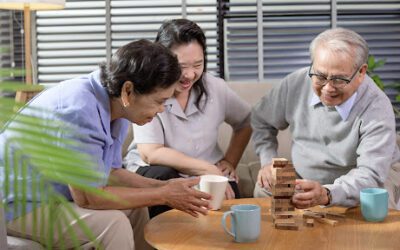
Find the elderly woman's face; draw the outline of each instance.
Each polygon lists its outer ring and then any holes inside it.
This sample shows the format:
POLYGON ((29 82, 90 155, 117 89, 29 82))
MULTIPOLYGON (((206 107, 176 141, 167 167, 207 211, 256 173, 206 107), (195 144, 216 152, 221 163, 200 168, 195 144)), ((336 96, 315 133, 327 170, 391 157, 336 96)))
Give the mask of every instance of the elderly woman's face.
POLYGON ((139 125, 143 125, 149 122, 159 113, 164 112, 164 104, 166 100, 172 96, 176 88, 176 84, 174 84, 166 89, 161 88, 157 88, 153 93, 140 95, 132 93, 129 97, 130 101, 130 105, 126 108, 126 112, 125 118, 134 123, 139 125))
MULTIPOLYGON (((335 106, 343 103, 353 95, 357 90, 364 78, 366 69, 366 66, 355 69, 354 66, 355 62, 349 55, 334 53, 323 48, 317 48, 311 71, 316 74, 321 75, 329 79, 338 78, 352 80, 342 88, 333 87, 332 81, 328 81, 324 86, 317 84, 317 78, 313 77, 312 79, 314 92, 319 96, 322 103, 328 106, 335 106)), ((360 67, 361 65, 356 66, 360 67)))

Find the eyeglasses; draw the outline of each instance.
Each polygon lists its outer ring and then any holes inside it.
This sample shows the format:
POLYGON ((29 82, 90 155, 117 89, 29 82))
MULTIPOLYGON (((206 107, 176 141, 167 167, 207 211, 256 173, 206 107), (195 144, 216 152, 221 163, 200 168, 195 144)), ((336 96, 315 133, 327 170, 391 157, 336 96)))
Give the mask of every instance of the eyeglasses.
POLYGON ((325 86, 330 80, 332 86, 335 88, 339 89, 343 88, 351 82, 355 76, 359 71, 361 67, 358 68, 352 75, 349 79, 338 77, 328 78, 324 75, 321 74, 311 73, 311 69, 313 65, 311 63, 308 74, 310 78, 314 80, 315 83, 322 87, 325 86))

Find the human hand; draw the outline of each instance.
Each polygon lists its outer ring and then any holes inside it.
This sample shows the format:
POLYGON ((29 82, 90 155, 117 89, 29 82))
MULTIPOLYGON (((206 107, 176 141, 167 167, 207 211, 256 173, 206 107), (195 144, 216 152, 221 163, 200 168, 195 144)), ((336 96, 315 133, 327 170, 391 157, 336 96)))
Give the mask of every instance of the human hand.
POLYGON ((230 181, 232 180, 236 181, 237 184, 239 180, 239 178, 235 170, 235 169, 231 163, 223 159, 217 163, 216 164, 216 165, 225 177, 227 177, 230 181))
POLYGON ((208 208, 210 208, 209 201, 211 199, 211 195, 197 190, 192 187, 199 183, 200 179, 199 176, 195 178, 191 178, 185 179, 181 178, 173 179, 168 180, 168 183, 164 186, 162 188, 164 192, 165 201, 166 205, 177 209, 187 213, 197 218, 199 213, 207 216, 208 208))
POLYGON ((305 180, 296 180, 296 185, 295 190, 300 192, 293 194, 292 201, 295 207, 302 209, 312 207, 318 205, 324 205, 328 203, 328 198, 326 189, 319 183, 315 181, 305 180))
POLYGON ((266 165, 260 169, 257 178, 257 182, 259 186, 268 190, 269 191, 271 191, 272 175, 272 164, 270 165, 266 165))

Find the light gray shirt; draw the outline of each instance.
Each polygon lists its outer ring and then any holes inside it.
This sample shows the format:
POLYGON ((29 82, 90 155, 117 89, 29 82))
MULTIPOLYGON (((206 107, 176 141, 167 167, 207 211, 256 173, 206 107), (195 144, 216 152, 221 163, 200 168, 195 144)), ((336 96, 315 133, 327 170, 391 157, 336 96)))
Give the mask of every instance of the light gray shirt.
POLYGON ((135 172, 138 167, 147 165, 141 160, 136 148, 135 144, 146 143, 160 144, 183 153, 188 156, 207 161, 214 164, 223 158, 224 154, 217 143, 219 126, 224 122, 230 124, 235 131, 250 124, 250 114, 251 110, 250 105, 243 100, 232 90, 229 87, 224 80, 205 73, 203 77, 205 87, 208 93, 207 99, 204 94, 200 101, 200 109, 204 106, 203 110, 199 110, 194 104, 199 94, 192 89, 186 109, 183 110, 175 97, 168 99, 165 104, 165 111, 161 113, 149 123, 142 126, 133 125, 134 131, 134 142, 130 145, 128 154, 124 161, 128 169, 135 172))
POLYGON ((292 135, 292 160, 297 171, 302 178, 317 181, 331 190, 333 205, 355 206, 359 201, 359 191, 366 187, 382 187, 387 177, 391 165, 400 160, 400 154, 396 142, 394 113, 390 102, 386 95, 377 87, 371 78, 367 76, 358 89, 354 102, 346 120, 341 116, 336 107, 327 107, 320 102, 310 105, 313 95, 311 79, 307 76, 308 68, 303 68, 289 75, 278 85, 273 88, 255 107, 252 113, 253 141, 263 166, 271 162, 272 158, 277 156, 277 141, 276 136, 278 131, 289 127, 292 135))

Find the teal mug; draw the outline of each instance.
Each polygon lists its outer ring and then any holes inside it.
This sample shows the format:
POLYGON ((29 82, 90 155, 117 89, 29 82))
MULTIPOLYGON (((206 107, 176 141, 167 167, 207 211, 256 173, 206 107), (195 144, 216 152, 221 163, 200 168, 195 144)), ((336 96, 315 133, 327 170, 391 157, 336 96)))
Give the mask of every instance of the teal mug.
POLYGON ((250 242, 255 241, 258 239, 260 232, 261 212, 261 208, 259 206, 250 204, 243 204, 239 205, 235 205, 231 206, 230 211, 224 213, 222 219, 222 224, 225 232, 234 237, 236 242, 250 242), (231 230, 228 229, 226 225, 226 220, 229 215, 231 219, 231 230))
POLYGON ((388 213, 388 193, 386 189, 380 188, 365 188, 360 191, 360 195, 361 211, 363 216, 365 220, 372 222, 378 222, 384 220, 388 213))

